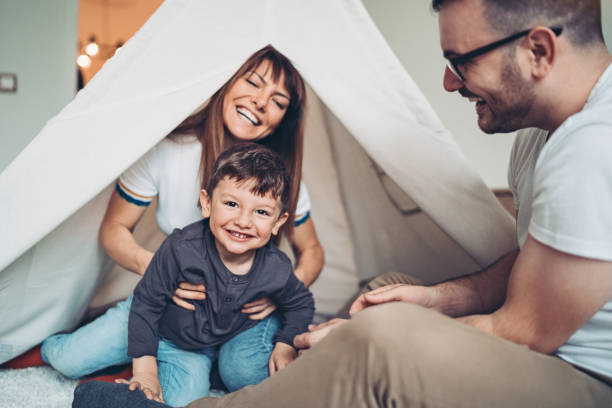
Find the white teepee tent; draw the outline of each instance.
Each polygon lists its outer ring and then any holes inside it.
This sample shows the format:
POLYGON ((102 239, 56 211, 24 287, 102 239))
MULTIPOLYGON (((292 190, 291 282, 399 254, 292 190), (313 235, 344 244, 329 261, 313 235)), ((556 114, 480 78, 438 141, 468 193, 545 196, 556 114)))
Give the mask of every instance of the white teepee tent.
POLYGON ((311 193, 313 217, 326 253, 326 266, 319 281, 313 286, 319 312, 331 315, 356 287, 357 280, 390 269, 410 271, 429 281, 465 273, 488 265, 515 246, 513 222, 472 169, 411 78, 401 66, 358 0, 262 0, 255 5, 247 1, 168 0, 68 106, 54 118, 0 176, 0 213, 5 215, 0 240, 0 363, 41 341, 45 336, 74 326, 83 314, 93 294, 112 265, 97 245, 97 230, 116 177, 155 144, 218 89, 252 52, 270 43, 292 60, 312 89, 306 139, 305 180, 311 193))

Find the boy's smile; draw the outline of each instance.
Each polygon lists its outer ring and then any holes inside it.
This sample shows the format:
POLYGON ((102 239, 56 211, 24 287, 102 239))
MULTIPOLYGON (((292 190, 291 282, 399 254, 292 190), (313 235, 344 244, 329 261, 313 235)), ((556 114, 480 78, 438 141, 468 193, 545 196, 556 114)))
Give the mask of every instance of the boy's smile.
POLYGON ((287 213, 281 214, 281 203, 269 193, 262 197, 252 192, 253 181, 248 180, 239 182, 226 177, 218 182, 211 197, 203 189, 200 196, 200 201, 202 208, 202 215, 209 218, 210 229, 215 238, 217 249, 223 261, 233 263, 246 261, 254 255, 257 249, 267 244, 272 234, 276 235, 288 217, 287 213))

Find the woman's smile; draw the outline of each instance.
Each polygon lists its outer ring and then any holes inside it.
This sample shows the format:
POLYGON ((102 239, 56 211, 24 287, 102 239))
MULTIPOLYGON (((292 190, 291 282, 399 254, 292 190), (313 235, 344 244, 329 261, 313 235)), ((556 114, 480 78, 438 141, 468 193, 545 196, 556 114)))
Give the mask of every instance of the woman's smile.
POLYGON ((249 110, 248 108, 240 106, 236 107, 236 112, 240 115, 246 120, 251 123, 255 126, 259 126, 261 122, 254 113, 249 110))

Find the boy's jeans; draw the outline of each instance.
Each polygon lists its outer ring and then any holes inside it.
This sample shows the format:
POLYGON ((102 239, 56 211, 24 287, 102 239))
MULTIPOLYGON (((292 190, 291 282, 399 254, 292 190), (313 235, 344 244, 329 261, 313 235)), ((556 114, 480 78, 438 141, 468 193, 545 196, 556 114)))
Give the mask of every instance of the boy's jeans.
MULTIPOLYGON (((239 334, 220 346, 209 347, 198 351, 189 351, 180 349, 164 339, 160 339, 157 358, 158 362, 159 377, 165 400, 169 405, 180 406, 207 395, 209 391, 209 375, 213 360, 218 351, 220 377, 230 392, 248 385, 257 384, 268 376, 268 361, 274 345, 273 338, 280 325, 278 316, 272 314, 252 328, 239 334)), ((108 310, 105 314, 71 334, 52 335, 43 342, 41 353, 44 360, 67 377, 78 378, 110 366, 130 363, 131 359, 127 355, 127 331, 129 314, 132 296, 108 310)))

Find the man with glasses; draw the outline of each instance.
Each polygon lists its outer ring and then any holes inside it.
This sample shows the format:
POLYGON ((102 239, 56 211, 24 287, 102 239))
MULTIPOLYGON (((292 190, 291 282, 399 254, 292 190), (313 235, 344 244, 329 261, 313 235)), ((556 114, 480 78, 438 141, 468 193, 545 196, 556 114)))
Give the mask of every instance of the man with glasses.
MULTIPOLYGON (((322 341, 282 371, 257 386, 249 387, 220 399, 204 399, 191 403, 190 407, 479 407, 611 407, 612 403, 612 59, 602 39, 600 0, 433 0, 433 8, 438 11, 442 53, 448 61, 443 80, 444 89, 474 101, 479 127, 486 133, 509 132, 521 129, 513 149, 508 179, 518 209, 517 228, 520 252, 508 254, 483 272, 428 287, 413 285, 402 275, 386 276, 378 282, 396 282, 359 297, 352 307, 353 318, 349 321, 333 320, 295 338, 306 349, 322 341)), ((106 386, 88 383, 77 388, 75 406, 146 406, 142 398, 119 387, 113 404, 97 404, 109 395, 106 386)))

